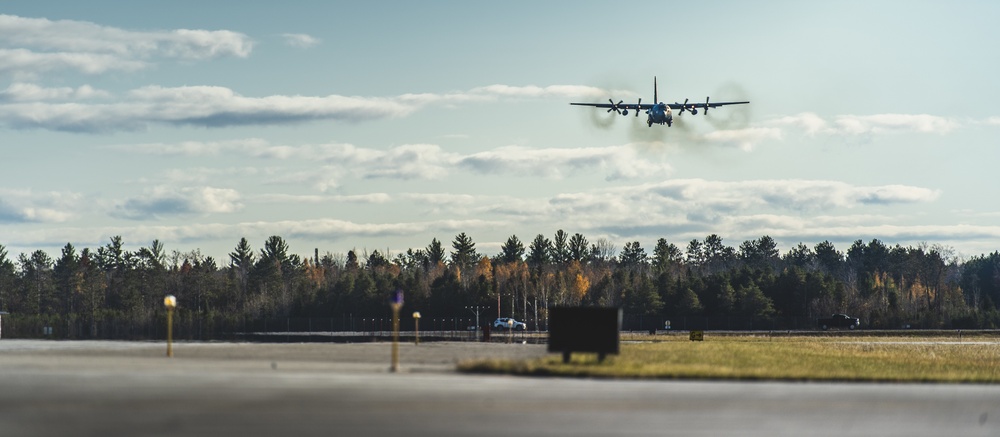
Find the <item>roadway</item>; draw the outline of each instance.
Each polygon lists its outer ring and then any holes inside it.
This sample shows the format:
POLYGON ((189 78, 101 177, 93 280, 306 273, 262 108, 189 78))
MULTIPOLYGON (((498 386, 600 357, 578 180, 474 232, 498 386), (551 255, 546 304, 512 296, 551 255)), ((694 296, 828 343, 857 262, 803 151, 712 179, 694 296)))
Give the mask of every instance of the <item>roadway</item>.
POLYGON ((454 373, 454 362, 476 357, 525 358, 545 355, 544 345, 447 342, 401 345, 401 372, 389 373, 389 344, 278 344, 182 343, 175 346, 175 358, 167 359, 161 343, 4 340, 0 340, 0 436, 68 435, 79 436, 156 435, 342 435, 485 436, 540 435, 595 436, 622 435, 747 435, 751 436, 852 435, 912 436, 931 435, 994 436, 1000 434, 1000 385, 806 383, 686 381, 622 381, 470 375, 454 373))

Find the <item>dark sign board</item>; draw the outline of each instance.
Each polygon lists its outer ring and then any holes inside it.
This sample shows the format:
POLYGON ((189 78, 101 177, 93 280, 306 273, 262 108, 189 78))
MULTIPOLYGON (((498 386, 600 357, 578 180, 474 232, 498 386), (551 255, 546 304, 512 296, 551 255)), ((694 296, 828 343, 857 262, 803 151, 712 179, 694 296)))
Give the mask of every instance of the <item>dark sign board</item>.
POLYGON ((620 308, 582 307, 554 307, 549 310, 549 331, 548 352, 554 352, 563 353, 564 361, 568 362, 570 353, 575 352, 597 353, 600 361, 608 354, 619 354, 619 334, 622 321, 622 312, 620 308))

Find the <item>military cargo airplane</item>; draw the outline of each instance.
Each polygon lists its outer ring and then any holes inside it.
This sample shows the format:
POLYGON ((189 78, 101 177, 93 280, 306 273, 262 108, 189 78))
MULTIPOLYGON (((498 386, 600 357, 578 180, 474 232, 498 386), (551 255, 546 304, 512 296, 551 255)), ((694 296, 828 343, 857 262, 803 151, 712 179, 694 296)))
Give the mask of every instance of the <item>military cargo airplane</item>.
POLYGON ((710 103, 708 96, 704 104, 698 103, 688 104, 689 99, 685 99, 684 103, 667 104, 662 102, 656 103, 658 99, 657 92, 656 77, 654 77, 654 104, 642 104, 640 97, 636 105, 624 104, 621 99, 617 104, 610 98, 608 104, 602 103, 569 103, 572 105, 589 106, 601 108, 608 108, 608 113, 614 111, 620 115, 627 116, 630 110, 634 111, 637 118, 640 110, 646 110, 647 118, 647 124, 650 128, 654 123, 670 127, 673 121, 672 110, 679 110, 678 115, 682 115, 686 111, 696 116, 700 107, 706 115, 709 109, 728 105, 749 104, 750 101, 710 103))

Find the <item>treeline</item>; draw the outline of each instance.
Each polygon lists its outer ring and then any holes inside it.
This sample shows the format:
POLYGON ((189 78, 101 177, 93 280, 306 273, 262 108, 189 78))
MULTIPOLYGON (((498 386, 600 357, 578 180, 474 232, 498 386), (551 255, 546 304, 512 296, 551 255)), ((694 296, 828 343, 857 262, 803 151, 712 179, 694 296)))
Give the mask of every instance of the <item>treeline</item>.
POLYGON ((405 290, 406 307, 429 317, 467 317, 469 306, 484 306, 527 322, 531 329, 545 329, 546 309, 554 305, 622 306, 627 317, 658 319, 731 317, 779 328, 801 328, 802 322, 842 311, 861 318, 865 328, 996 328, 1000 323, 1000 252, 958 261, 946 247, 889 247, 877 239, 866 243, 858 239, 843 253, 827 240, 812 247, 800 244, 781 255, 774 240, 766 235, 731 248, 717 234, 688 242, 683 249, 660 238, 650 253, 637 242, 628 242, 620 249, 604 238, 590 243, 585 236, 557 231, 551 239, 539 234, 527 246, 516 236, 509 237, 495 256, 483 256, 466 233, 457 234, 448 249, 436 238, 426 247, 392 255, 377 251, 294 255, 283 238, 273 235, 256 251, 244 237, 222 263, 196 251, 167 253, 160 241, 134 251, 126 251, 121 237, 114 237, 104 247, 78 249, 68 243, 55 260, 41 249, 12 259, 0 244, 0 310, 22 317, 31 316, 67 326, 67 337, 109 336, 99 325, 111 319, 139 327, 161 323, 163 295, 174 294, 188 320, 199 318, 249 321, 288 317, 380 317, 386 314, 388 293, 397 289, 405 290))

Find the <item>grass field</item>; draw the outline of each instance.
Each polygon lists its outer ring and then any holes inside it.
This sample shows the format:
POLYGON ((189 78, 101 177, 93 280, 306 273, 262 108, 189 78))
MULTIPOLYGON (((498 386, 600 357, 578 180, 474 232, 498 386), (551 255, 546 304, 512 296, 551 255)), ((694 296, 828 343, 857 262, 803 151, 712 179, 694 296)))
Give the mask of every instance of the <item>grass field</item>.
POLYGON ((599 363, 595 354, 574 354, 570 363, 563 364, 561 355, 555 354, 545 358, 527 361, 482 360, 459 363, 459 371, 509 374, 617 378, 776 380, 811 381, 950 382, 1000 383, 1000 341, 995 337, 980 338, 914 337, 774 337, 736 336, 714 337, 707 332, 704 342, 693 342, 682 336, 644 337, 644 341, 632 341, 623 336, 620 355, 611 355, 599 363))

